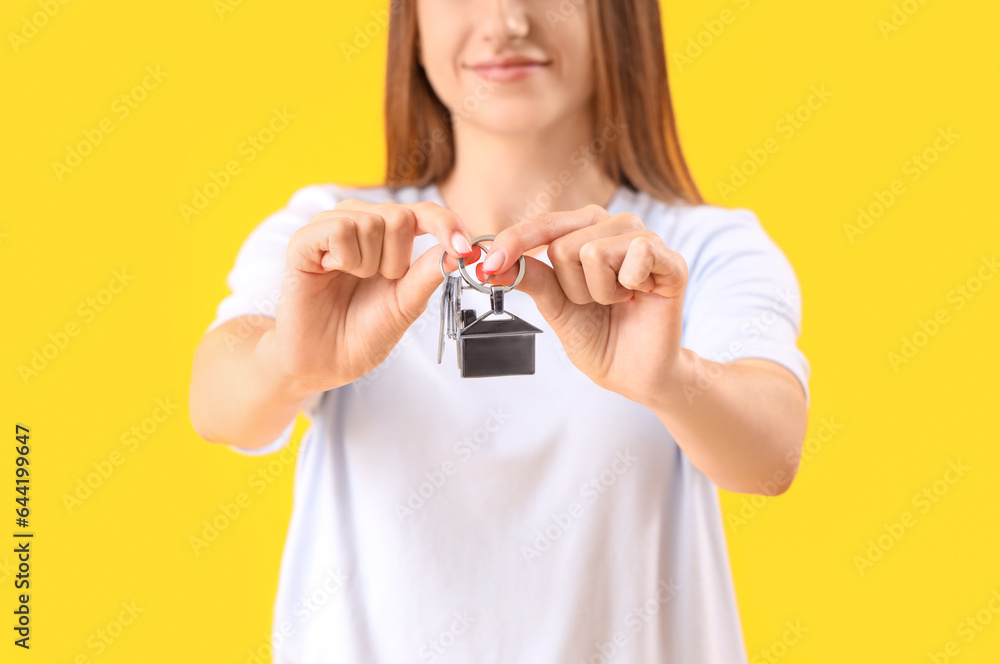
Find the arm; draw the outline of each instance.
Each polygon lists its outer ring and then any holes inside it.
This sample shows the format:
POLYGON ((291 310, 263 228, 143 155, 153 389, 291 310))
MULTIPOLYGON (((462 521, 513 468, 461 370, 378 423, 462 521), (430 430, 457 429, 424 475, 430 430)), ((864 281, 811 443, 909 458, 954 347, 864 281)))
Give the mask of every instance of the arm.
POLYGON ((250 449, 257 449, 275 440, 295 418, 310 394, 278 371, 271 341, 275 323, 274 319, 261 316, 233 318, 210 331, 201 339, 194 356, 189 401, 190 418, 195 431, 206 441, 234 445, 250 449))
POLYGON ((693 464, 719 487, 732 492, 779 495, 788 489, 797 471, 807 424, 807 406, 802 386, 792 373, 776 362, 752 357, 726 363, 712 362, 682 347, 674 378, 663 382, 660 392, 650 394, 644 402, 668 429, 693 464))

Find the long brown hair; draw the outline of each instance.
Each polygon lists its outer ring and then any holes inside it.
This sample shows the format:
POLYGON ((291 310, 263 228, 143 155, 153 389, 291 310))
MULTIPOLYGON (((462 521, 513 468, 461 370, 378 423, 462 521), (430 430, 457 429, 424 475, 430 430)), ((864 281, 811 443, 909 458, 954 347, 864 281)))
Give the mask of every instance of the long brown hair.
MULTIPOLYGON (((677 134, 669 89, 658 0, 587 0, 595 64, 595 133, 609 121, 616 120, 626 128, 598 156, 600 166, 613 181, 666 202, 699 204, 704 202, 686 164, 677 134)), ((389 26, 387 71, 384 107, 387 157, 385 185, 393 190, 406 186, 424 186, 441 181, 453 169, 455 149, 450 114, 433 90, 417 57, 418 40, 415 1, 394 0, 389 26)))

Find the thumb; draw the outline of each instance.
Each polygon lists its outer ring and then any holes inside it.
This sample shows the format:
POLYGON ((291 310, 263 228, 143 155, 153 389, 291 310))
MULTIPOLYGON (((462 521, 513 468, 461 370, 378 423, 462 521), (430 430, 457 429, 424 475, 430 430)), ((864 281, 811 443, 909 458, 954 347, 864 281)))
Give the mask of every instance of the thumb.
MULTIPOLYGON (((428 305, 428 300, 444 279, 440 265, 441 256, 446 250, 439 244, 427 250, 412 263, 405 275, 396 281, 396 296, 401 311, 409 318, 414 320, 422 314, 428 305)), ((445 258, 444 269, 447 273, 458 269, 458 261, 448 253, 445 258)))

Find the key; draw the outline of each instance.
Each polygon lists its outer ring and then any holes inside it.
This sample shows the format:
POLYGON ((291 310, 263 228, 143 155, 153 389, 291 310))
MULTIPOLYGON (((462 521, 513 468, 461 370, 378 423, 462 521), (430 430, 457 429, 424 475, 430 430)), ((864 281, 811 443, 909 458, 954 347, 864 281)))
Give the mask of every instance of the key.
POLYGON ((444 284, 440 304, 440 319, 437 363, 441 364, 446 327, 448 338, 455 339, 457 335, 456 326, 456 317, 460 307, 460 277, 448 275, 444 284))

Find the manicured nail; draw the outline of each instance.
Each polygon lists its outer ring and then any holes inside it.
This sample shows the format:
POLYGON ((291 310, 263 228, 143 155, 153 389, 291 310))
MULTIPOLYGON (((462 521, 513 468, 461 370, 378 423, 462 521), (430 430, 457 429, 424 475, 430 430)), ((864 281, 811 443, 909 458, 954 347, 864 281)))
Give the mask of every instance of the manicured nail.
POLYGON ((501 249, 497 249, 496 251, 490 253, 482 264, 484 273, 492 273, 499 269, 503 264, 506 258, 505 252, 501 249))
POLYGON ((486 283, 490 281, 495 275, 488 275, 483 274, 483 263, 477 263, 476 266, 475 271, 477 279, 482 283, 486 283))
POLYGON ((452 236, 452 242, 454 249, 463 257, 465 257, 472 253, 472 248, 468 241, 461 232, 456 231, 452 236))

